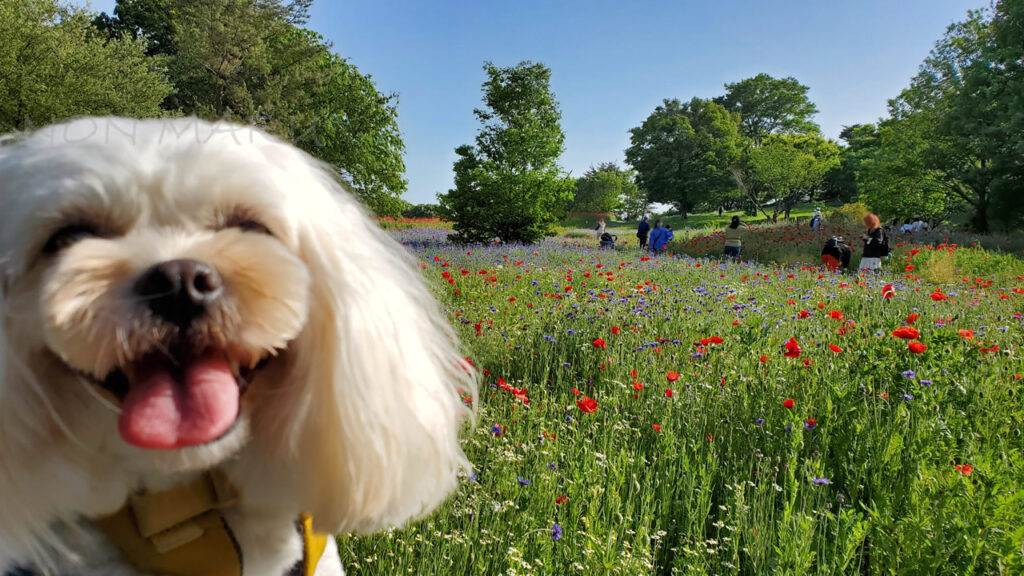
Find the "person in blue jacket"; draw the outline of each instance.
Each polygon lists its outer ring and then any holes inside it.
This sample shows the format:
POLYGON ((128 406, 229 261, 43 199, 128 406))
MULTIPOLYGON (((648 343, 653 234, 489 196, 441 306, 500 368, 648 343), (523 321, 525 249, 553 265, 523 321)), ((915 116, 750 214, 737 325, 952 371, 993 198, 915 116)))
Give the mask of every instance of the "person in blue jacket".
POLYGON ((650 233, 648 245, 651 253, 656 254, 665 251, 668 243, 672 236, 671 231, 663 226, 661 220, 657 220, 655 223, 653 228, 650 233))

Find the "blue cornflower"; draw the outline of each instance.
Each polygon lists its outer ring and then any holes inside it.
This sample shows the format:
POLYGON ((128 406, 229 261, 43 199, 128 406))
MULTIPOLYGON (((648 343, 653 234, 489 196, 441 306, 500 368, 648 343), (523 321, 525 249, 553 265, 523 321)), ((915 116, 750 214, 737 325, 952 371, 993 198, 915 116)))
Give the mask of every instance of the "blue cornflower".
POLYGON ((547 468, 551 470, 556 471, 559 469, 557 464, 554 462, 550 462, 546 464, 547 468))
POLYGON ((495 436, 501 436, 504 432, 504 428, 500 425, 496 424, 491 427, 491 433, 495 436))
POLYGON ((920 383, 924 386, 932 386, 933 384, 934 383, 930 380, 921 380, 920 383))
POLYGON ((829 485, 831 481, 827 478, 823 477, 820 478, 812 478, 812 482, 817 485, 821 486, 824 485, 829 485))
POLYGON ((907 370, 903 372, 902 373, 903 376, 909 379, 913 379, 916 375, 916 373, 912 370, 907 370))
POLYGON ((908 402, 913 400, 913 396, 912 395, 908 393, 904 393, 902 396, 903 400, 908 401, 908 402))
POLYGON ((563 535, 563 530, 560 525, 556 523, 551 526, 550 533, 552 540, 557 541, 561 539, 563 535))
POLYGON ((763 424, 765 423, 765 419, 763 418, 758 418, 754 421, 758 424, 763 424))
POLYGON ((522 486, 528 486, 530 485, 530 481, 526 479, 521 477, 517 477, 517 482, 522 486))

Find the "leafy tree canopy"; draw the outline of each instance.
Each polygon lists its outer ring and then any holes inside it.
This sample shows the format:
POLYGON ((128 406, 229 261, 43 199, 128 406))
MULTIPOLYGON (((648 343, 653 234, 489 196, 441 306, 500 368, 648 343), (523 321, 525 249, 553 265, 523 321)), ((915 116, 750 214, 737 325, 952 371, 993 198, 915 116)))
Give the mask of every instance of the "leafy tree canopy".
POLYGON ((739 113, 741 133, 757 144, 771 134, 800 133, 818 132, 819 128, 811 119, 819 111, 808 95, 809 88, 791 77, 779 79, 763 73, 735 83, 725 84, 726 94, 714 100, 731 111, 739 113))
POLYGON ((302 28, 313 0, 206 0, 200 3, 187 0, 119 0, 113 15, 102 14, 94 20, 94 26, 114 39, 131 38, 144 45, 147 52, 165 63, 174 90, 161 104, 167 112, 252 123, 287 139, 336 168, 358 196, 378 214, 397 216, 402 208, 398 201, 407 186, 404 176, 404 146, 397 123, 397 96, 379 92, 370 77, 331 51, 331 47, 320 35, 302 28))
POLYGON ((828 172, 839 165, 840 150, 837 144, 816 134, 785 134, 768 136, 761 145, 751 149, 747 155, 742 169, 736 171, 743 190, 750 202, 773 220, 777 220, 779 213, 786 213, 804 198, 814 198, 819 191, 828 172), (766 209, 770 204, 772 211, 770 216, 766 209))
POLYGON ((172 89, 163 75, 163 62, 146 59, 143 42, 127 38, 116 38, 110 41, 90 27, 88 14, 80 9, 66 7, 53 0, 0 0, 0 133, 25 129, 81 115, 115 115, 150 117, 160 114, 159 104, 172 89))
POLYGON ((633 174, 629 171, 621 170, 615 163, 603 163, 596 167, 592 167, 585 172, 583 176, 576 180, 575 196, 571 207, 571 211, 582 212, 609 213, 619 209, 624 198, 635 196, 637 187, 633 180, 633 174))
POLYGON ((637 172, 637 184, 645 191, 652 202, 671 204, 684 215, 695 206, 733 189, 729 169, 739 159, 741 143, 738 115, 730 112, 715 102, 695 98, 685 104, 676 99, 666 100, 639 126, 631 130, 631 145, 625 152, 626 160, 637 172))

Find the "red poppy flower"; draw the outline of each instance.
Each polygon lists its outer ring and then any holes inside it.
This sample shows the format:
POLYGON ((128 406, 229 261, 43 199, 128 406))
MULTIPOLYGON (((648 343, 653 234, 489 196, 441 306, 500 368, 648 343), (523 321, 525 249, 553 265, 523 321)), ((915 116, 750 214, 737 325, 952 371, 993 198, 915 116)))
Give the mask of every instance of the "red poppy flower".
POLYGON ((563 495, 558 495, 555 500, 556 504, 560 505, 565 503, 569 500, 567 496, 563 495))
POLYGON ((908 340, 912 340, 916 339, 920 337, 920 333, 917 329, 910 327, 901 327, 893 331, 891 334, 895 337, 908 340))
POLYGON ((636 378, 638 374, 637 370, 633 369, 635 370, 631 370, 630 374, 632 378, 636 378))
POLYGON ((618 335, 620 332, 620 328, 617 326, 612 326, 611 331, 613 335, 618 335))
POLYGON ((679 378, 680 377, 679 373, 673 371, 669 371, 666 376, 667 381, 672 382, 676 382, 679 378))
POLYGON ((954 466, 956 470, 960 472, 964 476, 970 476, 973 471, 973 466, 969 464, 959 465, 959 464, 954 466))
POLYGON ((908 347, 911 353, 916 354, 921 354, 927 350, 927 346, 922 343, 916 341, 908 343, 908 347))
POLYGON ((798 343, 795 338, 792 338, 784 344, 785 351, 783 355, 789 358, 795 358, 799 357, 802 351, 798 343))
POLYGON ((579 396, 581 393, 578 389, 574 388, 573 387, 572 392, 575 396, 579 396))
POLYGON ((930 293, 930 298, 934 301, 940 301, 944 300, 948 297, 947 296, 938 291, 935 292, 931 294, 930 293))
POLYGON ((833 310, 829 312, 830 319, 831 318, 837 320, 843 320, 844 316, 842 312, 837 310, 833 310))
POLYGON ((665 396, 671 398, 673 395, 673 391, 670 389, 666 389, 665 392, 665 396))
POLYGON ((892 284, 886 284, 882 290, 882 295, 883 299, 889 299, 893 298, 895 294, 895 290, 892 284))
POLYGON ((580 410, 585 413, 594 413, 598 407, 597 401, 587 396, 583 396, 580 400, 576 401, 576 403, 580 410))
POLYGON ((797 315, 799 319, 805 319, 811 316, 809 312, 805 310, 801 310, 797 315))
POLYGON ((833 344, 829 344, 829 347, 831 351, 838 354, 843 352, 842 348, 838 346, 833 344))
POLYGON ((508 300, 508 302, 515 302, 516 300, 516 298, 514 297, 509 297, 508 300))
POLYGON ((657 424, 652 424, 652 428, 656 431, 659 432, 661 432, 661 426, 657 424))
POLYGON ((783 405, 785 408, 789 409, 793 409, 795 406, 795 400, 791 398, 787 398, 789 399, 784 400, 783 405))
POLYGON ((973 340, 974 336, 973 330, 968 330, 960 329, 956 332, 963 338, 969 340, 973 340))
POLYGON ((762 363, 767 363, 768 359, 769 358, 765 355, 762 355, 759 360, 762 363))
POLYGON ((906 319, 906 323, 911 325, 916 323, 920 316, 918 313, 911 313, 906 319))
POLYGON ((607 344, 606 343, 603 339, 599 338, 596 338, 592 343, 593 347, 603 349, 607 348, 607 344))
POLYGON ((642 391, 643 389, 643 384, 638 381, 634 381, 633 386, 634 389, 638 391, 642 391))

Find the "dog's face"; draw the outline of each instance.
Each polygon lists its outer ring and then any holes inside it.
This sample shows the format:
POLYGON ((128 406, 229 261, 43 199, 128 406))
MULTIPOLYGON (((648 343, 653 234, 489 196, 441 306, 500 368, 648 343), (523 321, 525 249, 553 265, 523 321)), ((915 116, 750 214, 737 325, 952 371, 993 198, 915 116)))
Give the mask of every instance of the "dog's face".
MULTIPOLYGON (((0 272, 3 280, 0 397, 0 475, 32 476, 14 467, 36 450, 61 461, 90 483, 106 473, 141 477, 166 476, 248 458, 251 469, 288 466, 296 478, 300 505, 327 519, 328 529, 358 529, 393 523, 429 508, 448 490, 462 458, 456 442, 459 408, 454 386, 471 389, 450 339, 411 265, 314 162, 297 150, 252 129, 187 120, 142 122, 97 118, 49 128, 0 157, 0 272), (428 487, 422 467, 436 472, 428 487)), ((18 493, 32 482, 0 482, 0 492, 18 493)))

